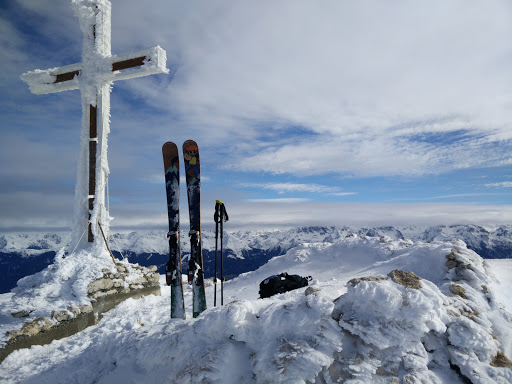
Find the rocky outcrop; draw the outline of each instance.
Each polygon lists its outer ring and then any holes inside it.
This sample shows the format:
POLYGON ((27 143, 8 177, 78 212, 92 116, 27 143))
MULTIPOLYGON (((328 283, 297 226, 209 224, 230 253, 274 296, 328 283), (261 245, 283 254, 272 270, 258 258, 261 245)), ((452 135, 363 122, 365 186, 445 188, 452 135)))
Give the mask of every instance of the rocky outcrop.
POLYGON ((512 368, 512 361, 505 356, 502 352, 498 352, 491 362, 490 365, 494 367, 505 368, 512 368))
POLYGON ((110 295, 122 293, 125 294, 135 290, 159 286, 159 273, 156 273, 157 267, 151 266, 147 268, 137 265, 132 265, 120 263, 116 263, 114 271, 107 269, 102 270, 103 276, 91 282, 88 287, 88 296, 93 300, 105 295, 110 295))
POLYGON ((420 281, 422 279, 417 276, 412 272, 397 270, 392 270, 388 275, 394 282, 402 285, 409 288, 416 289, 421 289, 422 285, 420 281))

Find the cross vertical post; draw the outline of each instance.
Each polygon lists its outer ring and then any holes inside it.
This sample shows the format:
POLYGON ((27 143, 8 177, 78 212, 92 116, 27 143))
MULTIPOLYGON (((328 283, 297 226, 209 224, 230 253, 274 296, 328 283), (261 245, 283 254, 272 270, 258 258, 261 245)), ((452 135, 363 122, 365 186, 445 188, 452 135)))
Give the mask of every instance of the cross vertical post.
POLYGON ((109 172, 107 157, 107 139, 109 131, 110 103, 111 84, 115 81, 168 72, 166 65, 166 52, 158 46, 143 50, 121 55, 111 55, 111 3, 107 0, 70 0, 75 13, 79 20, 81 29, 84 35, 81 63, 43 70, 37 70, 25 73, 20 78, 29 85, 31 91, 36 94, 44 94, 76 89, 80 89, 82 98, 82 121, 81 148, 77 176, 77 184, 75 192, 75 215, 73 227, 73 239, 78 244, 84 233, 88 231, 87 242, 95 244, 99 234, 98 226, 108 229, 111 218, 105 208, 105 180, 109 172))
POLYGON ((89 192, 88 199, 88 206, 89 210, 88 221, 88 242, 94 242, 94 235, 92 230, 91 217, 91 213, 94 208, 94 198, 96 186, 96 167, 97 145, 98 138, 97 135, 97 108, 89 104, 89 173, 89 177, 88 188, 89 192))

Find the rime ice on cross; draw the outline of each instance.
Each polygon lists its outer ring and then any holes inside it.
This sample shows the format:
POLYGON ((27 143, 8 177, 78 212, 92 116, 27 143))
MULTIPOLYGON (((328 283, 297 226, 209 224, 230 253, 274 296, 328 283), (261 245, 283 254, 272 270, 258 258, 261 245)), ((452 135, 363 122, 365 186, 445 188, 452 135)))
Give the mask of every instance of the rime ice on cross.
POLYGON ((73 238, 76 245, 87 229, 89 243, 94 243, 96 239, 100 238, 97 223, 101 223, 101 227, 108 228, 110 219, 105 207, 105 181, 109 172, 107 160, 107 136, 109 132, 110 100, 111 85, 113 81, 127 79, 159 73, 168 73, 166 66, 166 52, 158 46, 122 55, 111 55, 111 3, 107 0, 71 0, 76 15, 79 19, 81 29, 84 34, 82 56, 82 63, 44 70, 35 70, 22 75, 21 79, 29 85, 31 91, 36 94, 54 93, 67 90, 80 89, 82 98, 82 118, 81 149, 78 167, 75 197, 75 215, 73 233, 73 238))

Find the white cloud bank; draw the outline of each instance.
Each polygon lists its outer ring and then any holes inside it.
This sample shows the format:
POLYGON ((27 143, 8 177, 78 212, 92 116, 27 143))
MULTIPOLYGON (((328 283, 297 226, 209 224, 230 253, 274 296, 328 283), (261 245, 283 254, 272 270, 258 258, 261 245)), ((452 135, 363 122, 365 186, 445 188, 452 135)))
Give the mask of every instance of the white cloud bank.
MULTIPOLYGON (((225 224, 225 229, 252 228, 265 228, 299 226, 344 226, 411 225, 427 226, 434 225, 469 224, 488 225, 509 224, 512 213, 512 206, 442 203, 402 204, 315 202, 300 198, 286 198, 282 199, 258 199, 239 201, 225 201, 231 220, 225 224)), ((70 228, 71 218, 55 198, 52 205, 41 207, 34 206, 34 215, 27 212, 6 212, 0 221, 0 231, 19 230, 23 231, 36 230, 40 231, 65 230, 70 228), (55 219, 56 213, 60 214, 59 219, 55 219)), ((135 204, 127 204, 117 205, 113 214, 115 218, 111 225, 112 231, 127 230, 160 229, 164 235, 167 229, 167 217, 163 204, 146 204, 139 202, 135 204)), ((203 203, 202 216, 204 229, 214 228, 212 208, 203 203)), ((181 217, 182 230, 186 231, 188 227, 188 215, 184 213, 181 217)))
POLYGON ((500 183, 495 183, 485 184, 486 187, 490 187, 507 188, 512 188, 512 182, 498 182, 500 183))
POLYGON ((318 225, 337 226, 414 225, 491 224, 509 224, 512 216, 512 207, 492 205, 428 203, 420 204, 340 203, 292 202, 285 204, 269 199, 266 206, 262 205, 265 201, 236 203, 230 205, 230 227, 243 226, 259 227, 280 226, 297 226, 318 225))
POLYGON ((288 193, 293 192, 299 192, 316 193, 335 196, 346 196, 356 194, 356 192, 343 192, 341 187, 334 187, 316 184, 284 183, 245 183, 241 185, 242 187, 257 188, 274 191, 280 194, 288 193))
POLYGON ((166 87, 151 91, 145 82, 128 85, 160 107, 178 113, 181 128, 186 126, 213 143, 233 140, 230 163, 238 170, 316 175, 331 172, 360 176, 437 174, 463 168, 496 166, 511 163, 512 119, 512 46, 507 36, 512 36, 512 3, 502 0, 485 2, 455 0, 420 2, 398 1, 384 4, 378 1, 352 2, 345 1, 305 2, 290 1, 268 2, 198 1, 186 3, 157 1, 150 11, 137 1, 117 7, 125 18, 142 12, 146 19, 131 31, 124 27, 125 36, 116 38, 122 47, 139 31, 136 41, 146 38, 145 28, 165 41, 170 65, 175 71, 173 80, 166 87))

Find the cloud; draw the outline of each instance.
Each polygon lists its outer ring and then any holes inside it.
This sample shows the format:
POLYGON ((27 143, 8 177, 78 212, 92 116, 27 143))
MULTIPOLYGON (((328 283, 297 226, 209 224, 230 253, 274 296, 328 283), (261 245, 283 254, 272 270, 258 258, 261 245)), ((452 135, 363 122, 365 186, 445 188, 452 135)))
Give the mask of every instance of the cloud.
POLYGON ((338 187, 332 187, 323 185, 315 184, 286 183, 285 183, 243 183, 241 187, 260 188, 275 191, 280 194, 294 192, 322 193, 323 194, 338 196, 344 196, 356 194, 355 192, 342 192, 342 189, 338 187))
POLYGON ((265 203, 276 204, 274 203, 282 204, 286 204, 301 203, 306 202, 311 200, 304 198, 278 198, 276 199, 248 199, 245 201, 252 203, 265 203))
POLYGON ((484 9, 476 2, 430 2, 426 5, 404 2, 383 5, 378 2, 357 3, 329 1, 322 6, 305 2, 241 2, 221 1, 214 4, 202 2, 199 8, 171 2, 156 4, 151 12, 135 2, 120 8, 121 14, 143 12, 149 16, 140 25, 127 27, 114 22, 114 28, 121 27, 124 38, 116 37, 124 46, 137 31, 136 42, 156 36, 166 42, 170 66, 173 70, 172 82, 159 87, 155 93, 146 82, 131 82, 126 88, 145 96, 152 103, 179 116, 178 130, 190 130, 207 142, 218 145, 229 139, 232 144, 228 164, 236 164, 235 169, 248 172, 323 174, 330 172, 367 177, 379 175, 419 175, 445 173, 455 169, 495 166, 508 160, 512 142, 510 98, 511 79, 509 58, 512 48, 501 36, 511 35, 510 4, 504 1, 492 1, 484 9), (444 141, 435 140, 437 136, 446 137, 444 141))
POLYGON ((426 200, 430 200, 445 199, 449 199, 465 197, 469 197, 486 196, 493 196, 496 194, 486 193, 459 193, 461 194, 456 194, 437 196, 424 199, 426 200))
POLYGON ((299 175, 318 175, 332 173, 362 177, 405 175, 413 176, 446 173, 454 170, 475 167, 488 167, 502 165, 509 157, 510 143, 489 143, 479 137, 469 133, 454 138, 448 142, 439 142, 434 139, 435 134, 430 134, 427 139, 421 139, 416 135, 395 137, 384 134, 368 135, 363 131, 357 134, 333 136, 327 135, 288 145, 271 145, 250 155, 246 154, 231 163, 233 168, 244 171, 264 171, 277 174, 288 173, 299 175))
MULTIPOLYGON (((321 203, 309 201, 305 199, 255 199, 238 201, 225 201, 230 216, 230 220, 225 227, 228 231, 244 227, 263 228, 316 225, 329 226, 426 225, 479 224, 483 225, 492 224, 509 224, 512 211, 511 206, 449 203, 424 203, 420 204, 412 203, 387 204, 377 203, 341 203, 337 202, 321 203)), ((128 207, 120 212, 112 226, 113 232, 118 228, 166 228, 166 219, 165 214, 153 214, 146 209, 136 210, 128 207)), ((202 226, 206 229, 213 227, 213 220, 207 220, 210 216, 212 207, 203 206, 202 215, 205 219, 202 226)), ((182 215, 182 228, 186 228, 186 215, 182 215)))
POLYGON ((261 208, 261 204, 256 202, 231 203, 229 207, 231 229, 241 226, 267 227, 278 226, 328 225, 339 226, 412 225, 490 224, 506 224, 510 222, 512 211, 510 206, 440 203, 407 204, 355 203, 329 203, 301 202, 273 205, 266 210, 261 208))
POLYGON ((512 182, 498 182, 500 183, 495 183, 485 184, 485 187, 489 187, 489 188, 493 187, 504 188, 512 188, 512 182))
POLYGON ((73 215, 73 197, 72 193, 57 193, 53 191, 51 194, 40 191, 19 191, 15 192, 0 193, 0 199, 2 207, 2 215, 0 219, 0 231, 6 231, 15 229, 25 231, 35 230, 46 231, 69 229, 73 215), (19 203, 23 200, 23 206, 19 203))
MULTIPOLYGON (((377 1, 358 3, 327 1, 321 7, 314 3, 289 1, 269 2, 198 1, 187 5, 177 1, 154 0, 151 8, 133 0, 113 4, 112 34, 114 54, 158 44, 166 49, 172 75, 133 80, 115 85, 122 92, 155 109, 164 118, 148 117, 161 125, 170 117, 177 139, 186 139, 184 132, 202 139, 203 143, 214 145, 231 142, 227 164, 236 164, 235 169, 252 172, 323 174, 329 172, 367 177, 378 175, 423 175, 479 166, 494 166, 510 159, 512 114, 509 102, 511 76, 508 62, 512 49, 504 37, 512 34, 512 26, 508 17, 512 8, 507 1, 492 0, 483 8, 478 2, 454 1, 434 1, 424 5, 403 1, 384 6, 377 1), (454 135, 455 139, 447 142, 431 141, 437 135, 454 135)), ((127 97, 123 96, 113 104, 113 124, 126 122, 116 109, 127 97)), ((46 7, 32 6, 33 10, 45 11, 46 7)))

